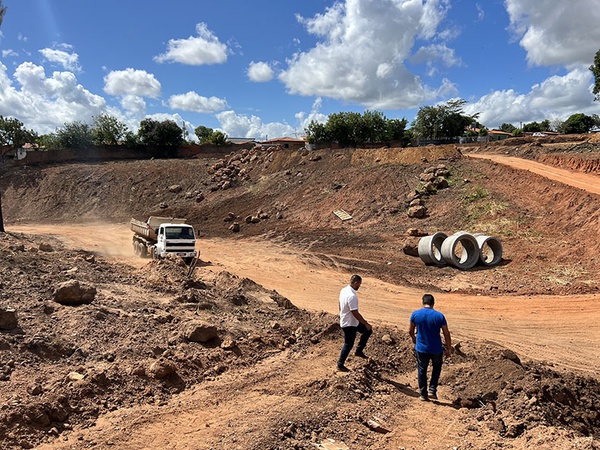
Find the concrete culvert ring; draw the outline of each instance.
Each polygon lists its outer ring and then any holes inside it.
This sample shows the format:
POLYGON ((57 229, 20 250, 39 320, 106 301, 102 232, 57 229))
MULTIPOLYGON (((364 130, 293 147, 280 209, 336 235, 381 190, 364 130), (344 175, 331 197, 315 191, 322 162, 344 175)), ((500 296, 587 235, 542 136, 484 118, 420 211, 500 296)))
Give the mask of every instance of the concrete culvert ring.
POLYGON ((446 263, 443 258, 441 252, 442 244, 447 237, 446 233, 438 232, 432 235, 423 237, 419 240, 418 251, 419 256, 425 264, 430 264, 445 265, 446 263))
POLYGON ((449 264, 453 265, 458 268, 463 270, 472 268, 476 265, 480 258, 480 252, 478 243, 475 237, 468 233, 464 232, 458 232, 445 239, 441 247, 441 253, 444 260, 449 264))
POLYGON ((483 265, 490 266, 499 263, 502 259, 502 254, 503 250, 502 245, 499 239, 492 237, 479 233, 473 235, 476 239, 479 247, 480 255, 480 260, 483 265))

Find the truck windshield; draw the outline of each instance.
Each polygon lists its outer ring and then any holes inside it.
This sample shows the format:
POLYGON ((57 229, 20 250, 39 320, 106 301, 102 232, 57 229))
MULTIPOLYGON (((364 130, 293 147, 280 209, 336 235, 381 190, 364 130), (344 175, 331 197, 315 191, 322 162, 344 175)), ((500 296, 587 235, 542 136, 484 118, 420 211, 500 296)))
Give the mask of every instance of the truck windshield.
POLYGON ((168 239, 194 239, 193 229, 189 227, 169 227, 165 229, 166 237, 168 239))

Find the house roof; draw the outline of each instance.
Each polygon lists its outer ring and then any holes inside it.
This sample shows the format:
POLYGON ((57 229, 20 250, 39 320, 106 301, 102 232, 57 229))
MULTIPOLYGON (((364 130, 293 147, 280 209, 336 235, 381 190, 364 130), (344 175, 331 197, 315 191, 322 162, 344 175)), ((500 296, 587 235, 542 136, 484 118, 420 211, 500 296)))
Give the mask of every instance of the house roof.
POLYGON ((305 138, 280 137, 282 138, 276 138, 268 140, 263 141, 260 143, 266 144, 274 143, 273 144, 284 142, 287 143, 305 143, 305 138))

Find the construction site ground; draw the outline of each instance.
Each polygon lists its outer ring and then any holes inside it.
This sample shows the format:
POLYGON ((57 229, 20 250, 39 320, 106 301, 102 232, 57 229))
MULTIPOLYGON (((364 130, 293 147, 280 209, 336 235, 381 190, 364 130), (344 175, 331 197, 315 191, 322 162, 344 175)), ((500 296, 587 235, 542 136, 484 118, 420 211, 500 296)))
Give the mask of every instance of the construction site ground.
POLYGON ((600 447, 600 333, 597 328, 600 311, 600 142, 596 134, 569 137, 515 138, 499 143, 398 148, 295 151, 272 149, 236 151, 221 159, 200 155, 190 159, 97 162, 10 168, 0 175, 0 188, 6 233, 0 233, 0 311, 16 312, 18 326, 0 330, 0 447, 50 449, 311 449, 526 449, 594 449, 600 447), (438 401, 418 401, 415 358, 407 332, 410 315, 427 291, 436 296, 436 307, 446 315, 457 352, 444 363, 438 401), (129 218, 145 219, 149 215, 184 217, 198 230, 200 259, 191 276, 179 259, 150 260, 133 256, 129 218), (459 232, 483 233, 501 240, 504 256, 498 264, 463 270, 450 266, 427 265, 410 251, 422 235, 459 232), (354 272, 365 278, 359 292, 361 312, 374 326, 366 360, 349 357, 349 374, 335 371, 343 339, 337 316, 338 293, 354 272), (61 283, 74 280, 97 289, 93 302, 76 306, 56 303, 54 293, 61 283), (448 187, 427 190, 421 174, 444 165, 448 187), (192 339, 190 329, 212 327, 216 335, 204 342, 192 339), (423 218, 410 218, 409 203, 416 199, 427 209, 423 218), (333 211, 346 211, 351 218, 343 221, 333 211))

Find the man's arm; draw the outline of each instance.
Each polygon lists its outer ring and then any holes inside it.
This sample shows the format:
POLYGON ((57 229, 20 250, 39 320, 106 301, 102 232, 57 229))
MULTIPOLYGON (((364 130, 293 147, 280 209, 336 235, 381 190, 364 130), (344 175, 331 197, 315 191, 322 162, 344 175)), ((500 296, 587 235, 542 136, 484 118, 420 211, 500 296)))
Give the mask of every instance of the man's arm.
POLYGON ((358 310, 352 310, 351 312, 356 319, 361 323, 369 330, 373 329, 372 328, 372 327, 363 317, 359 312, 358 310))
POLYGON ((416 338, 415 331, 416 327, 414 322, 410 322, 409 332, 408 330, 408 332, 412 340, 413 344, 416 344, 416 338))
POLYGON ((442 327, 442 331, 444 336, 445 344, 445 350, 446 356, 450 356, 452 354, 453 350, 450 333, 447 325, 443 325, 442 327))

